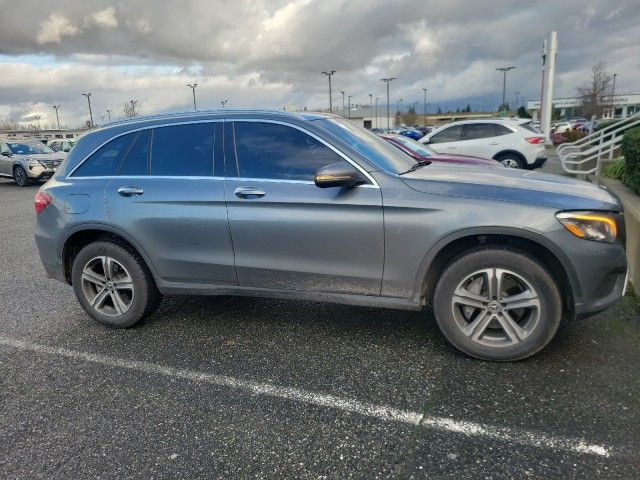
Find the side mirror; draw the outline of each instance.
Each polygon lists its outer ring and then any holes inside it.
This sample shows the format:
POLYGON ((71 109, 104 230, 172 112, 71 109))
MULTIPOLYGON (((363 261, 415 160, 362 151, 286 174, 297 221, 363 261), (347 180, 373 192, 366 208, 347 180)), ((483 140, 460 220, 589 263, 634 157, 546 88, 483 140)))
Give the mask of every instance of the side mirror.
POLYGON ((320 188, 343 187, 353 187, 366 182, 366 180, 362 174, 353 166, 346 162, 338 162, 320 168, 316 173, 314 179, 316 186, 320 188))
POLYGON ((68 152, 71 150, 68 148, 63 149, 64 152, 68 152))
POLYGON ((3 156, 5 156, 9 157, 13 154, 9 151, 3 151, 1 152, 3 156))

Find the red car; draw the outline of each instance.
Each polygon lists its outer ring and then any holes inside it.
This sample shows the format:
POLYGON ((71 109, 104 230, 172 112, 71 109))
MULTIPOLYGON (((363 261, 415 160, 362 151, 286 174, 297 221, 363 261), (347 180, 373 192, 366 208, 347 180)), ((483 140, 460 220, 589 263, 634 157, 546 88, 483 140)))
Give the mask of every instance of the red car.
POLYGON ((427 146, 402 135, 380 134, 381 137, 417 160, 431 162, 469 165, 484 166, 503 167, 502 163, 496 160, 470 156, 441 154, 431 149, 427 146))

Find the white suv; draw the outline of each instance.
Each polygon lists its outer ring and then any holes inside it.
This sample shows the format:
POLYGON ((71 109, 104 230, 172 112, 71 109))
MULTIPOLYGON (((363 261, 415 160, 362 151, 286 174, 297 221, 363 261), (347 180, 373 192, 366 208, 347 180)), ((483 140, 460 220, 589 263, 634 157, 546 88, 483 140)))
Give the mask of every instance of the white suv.
POLYGON ((468 155, 490 158, 500 161, 505 167, 514 168, 533 169, 541 167, 546 162, 544 138, 532 125, 529 119, 492 119, 472 120, 455 122, 436 129, 418 141, 427 144, 439 153, 447 154, 468 155))

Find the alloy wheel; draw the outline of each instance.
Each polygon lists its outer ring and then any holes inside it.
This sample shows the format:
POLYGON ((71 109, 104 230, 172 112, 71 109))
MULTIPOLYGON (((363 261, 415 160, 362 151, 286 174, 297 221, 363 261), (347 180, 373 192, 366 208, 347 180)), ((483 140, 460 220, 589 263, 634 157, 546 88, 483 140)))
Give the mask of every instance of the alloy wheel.
POLYGON ((511 346, 520 343, 530 335, 539 323, 541 312, 540 297, 530 283, 520 275, 510 270, 498 268, 490 268, 474 272, 458 284, 451 301, 451 307, 457 327, 470 339, 484 346, 499 347, 511 346))
POLYGON ((27 184, 27 179, 25 171, 21 168, 16 168, 14 172, 14 179, 19 186, 23 186, 27 184))
POLYGON ((520 166, 517 160, 511 158, 507 158, 501 161, 501 162, 504 167, 509 168, 520 168, 520 166))
POLYGON ((82 291, 89 305, 100 314, 113 317, 124 315, 132 307, 134 296, 134 288, 132 279, 125 267, 111 256, 99 256, 93 258, 86 263, 82 272, 82 291))

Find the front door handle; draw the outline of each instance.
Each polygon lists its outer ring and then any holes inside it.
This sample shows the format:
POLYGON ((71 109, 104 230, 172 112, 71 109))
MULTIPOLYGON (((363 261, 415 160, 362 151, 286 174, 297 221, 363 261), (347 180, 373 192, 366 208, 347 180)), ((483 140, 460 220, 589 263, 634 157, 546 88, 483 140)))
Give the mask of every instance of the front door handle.
POLYGON ((144 190, 143 189, 139 187, 124 186, 119 188, 118 188, 117 192, 121 195, 126 197, 133 196, 138 196, 143 194, 144 190))
POLYGON ((243 198, 258 198, 263 196, 267 193, 260 189, 252 187, 239 187, 234 190, 234 194, 238 197, 243 198))

